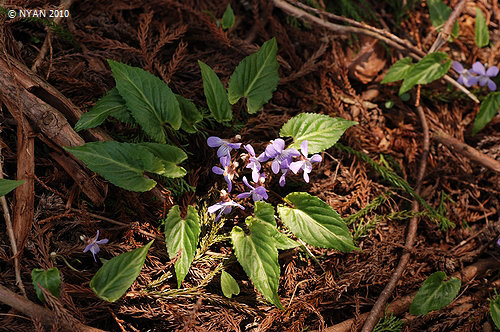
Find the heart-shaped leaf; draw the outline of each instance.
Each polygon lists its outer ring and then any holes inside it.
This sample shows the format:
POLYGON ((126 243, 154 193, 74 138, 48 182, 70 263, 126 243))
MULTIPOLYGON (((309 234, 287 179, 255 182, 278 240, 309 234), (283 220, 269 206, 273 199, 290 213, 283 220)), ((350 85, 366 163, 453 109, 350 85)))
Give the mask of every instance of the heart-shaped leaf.
POLYGON ((477 46, 479 47, 483 47, 488 45, 489 43, 489 32, 485 17, 483 16, 482 11, 478 8, 476 7, 475 33, 475 41, 477 46))
POLYGON ((333 146, 347 129, 358 123, 340 118, 333 118, 327 115, 311 113, 302 113, 287 121, 280 130, 280 137, 290 136, 293 138, 293 142, 289 147, 296 148, 300 148, 302 141, 307 140, 308 142, 308 153, 311 154, 317 153, 325 150, 333 146))
POLYGON ((278 252, 274 242, 269 233, 268 225, 259 221, 255 222, 249 222, 250 234, 246 234, 239 226, 234 226, 231 233, 232 242, 236 258, 257 289, 266 299, 277 307, 282 308, 277 292, 279 283, 280 270, 278 260, 278 252))
POLYGON ((165 241, 168 253, 171 259, 175 257, 180 250, 181 254, 175 264, 175 268, 178 285, 179 288, 187 273, 194 258, 200 232, 200 226, 198 214, 196 210, 193 206, 189 206, 188 209, 186 219, 181 218, 179 206, 177 205, 171 208, 164 222, 165 236, 165 241))
POLYGON ((326 248, 333 248, 345 252, 349 252, 358 248, 353 243, 352 237, 344 221, 337 212, 319 198, 303 192, 295 192, 286 196, 284 200, 293 207, 289 207, 282 205, 278 205, 278 212, 283 223, 300 239, 311 245, 326 248))
POLYGON ((393 82, 404 79, 412 66, 412 60, 410 57, 406 57, 402 59, 393 64, 389 70, 387 72, 384 78, 381 82, 383 84, 393 82))
POLYGON ((206 97, 209 110, 218 122, 229 121, 232 119, 232 113, 231 106, 228 99, 227 93, 222 83, 214 71, 207 65, 198 59, 198 61, 202 73, 204 92, 206 97))
POLYGON ((227 29, 232 28, 235 22, 235 18, 234 13, 232 9, 230 4, 228 4, 226 9, 224 13, 221 21, 223 30, 224 29, 227 29))
POLYGON ((165 144, 153 143, 138 143, 137 146, 144 147, 152 153, 156 157, 162 162, 164 169, 160 172, 154 172, 167 177, 173 178, 185 176, 186 172, 184 168, 177 165, 187 159, 187 156, 185 152, 179 148, 175 146, 165 144))
POLYGON ((5 195, 7 194, 16 188, 21 185, 26 181, 24 180, 14 180, 4 179, 0 179, 0 197, 5 195))
POLYGON ((417 84, 427 84, 432 82, 435 80, 440 78, 446 74, 451 66, 452 62, 448 55, 446 53, 436 52, 427 55, 410 68, 404 79, 399 91, 399 95, 401 95, 409 90, 417 84))
POLYGON ((127 190, 142 192, 152 189, 156 184, 154 180, 145 178, 143 174, 145 171, 162 175, 173 177, 185 174, 185 169, 173 165, 174 162, 185 158, 185 154, 178 148, 171 146, 165 145, 161 148, 155 148, 154 143, 133 144, 129 143, 122 143, 111 141, 104 142, 93 142, 77 147, 65 147, 65 149, 73 154, 85 163, 89 169, 99 174, 112 183, 127 190), (172 151, 172 156, 167 155, 167 151, 172 151), (154 156, 158 153, 159 157, 154 156))
POLYGON ((234 295, 238 295, 240 293, 240 289, 238 284, 236 281, 230 274, 223 270, 221 274, 221 281, 220 279, 221 287, 223 293, 227 298, 231 298, 233 294, 234 295))
POLYGON ((294 248, 300 245, 299 243, 291 239, 277 229, 276 220, 274 214, 274 208, 271 204, 261 201, 255 202, 254 213, 255 217, 247 220, 247 224, 259 221, 268 226, 268 230, 271 237, 274 238, 277 249, 284 250, 294 248))
POLYGON ((192 134, 198 132, 196 125, 198 123, 203 119, 203 116, 192 101, 181 96, 176 94, 177 101, 178 101, 182 116, 182 121, 181 128, 188 133, 192 134))
POLYGON ((110 116, 115 118, 123 122, 130 123, 134 122, 129 110, 127 109, 126 104, 116 88, 112 88, 107 94, 97 101, 90 111, 83 114, 75 125, 75 131, 79 131, 96 127, 100 125, 110 116))
POLYGON ((55 267, 47 270, 41 269, 36 268, 32 270, 31 274, 32 282, 36 292, 38 298, 43 302, 46 302, 42 291, 39 285, 50 292, 55 297, 59 298, 60 294, 60 290, 61 280, 59 270, 55 267))
POLYGON ((431 311, 440 309, 445 307, 454 300, 456 296, 457 296, 461 286, 461 281, 457 278, 452 278, 448 281, 444 281, 446 274, 442 271, 437 271, 429 276, 422 285, 415 296, 410 308, 410 313, 413 315, 425 315, 431 311))
POLYGON ((247 108, 249 113, 253 114, 259 111, 263 105, 271 99, 272 93, 276 90, 279 80, 279 75, 278 71, 279 65, 277 61, 277 43, 274 37, 263 44, 259 51, 244 58, 236 68, 230 78, 228 89, 229 103, 234 104, 242 97, 247 97, 247 108))
POLYGON ((99 269, 90 282, 90 288, 102 299, 109 302, 114 302, 124 295, 127 290, 137 278, 141 271, 148 251, 153 242, 152 241, 142 247, 135 249, 129 252, 124 253, 117 256, 108 261, 99 269))
POLYGON ((178 130, 181 126, 182 120, 181 112, 176 97, 166 83, 150 73, 140 68, 132 67, 112 60, 108 60, 116 82, 116 86, 122 98, 125 100, 127 108, 131 113, 135 120, 150 137, 157 142, 162 143, 166 143, 166 134, 163 127, 165 123, 169 123, 174 129, 178 130))

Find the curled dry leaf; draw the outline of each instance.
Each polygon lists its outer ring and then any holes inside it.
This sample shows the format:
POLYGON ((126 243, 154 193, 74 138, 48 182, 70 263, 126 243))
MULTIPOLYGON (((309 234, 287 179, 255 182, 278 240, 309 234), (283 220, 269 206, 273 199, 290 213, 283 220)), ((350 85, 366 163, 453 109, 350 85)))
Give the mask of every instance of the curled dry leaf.
POLYGON ((385 68, 386 64, 385 51, 383 47, 376 39, 370 37, 360 36, 360 43, 361 47, 357 53, 353 53, 351 49, 348 49, 347 56, 347 65, 349 70, 349 74, 365 84, 369 83, 375 80, 381 70, 385 68))

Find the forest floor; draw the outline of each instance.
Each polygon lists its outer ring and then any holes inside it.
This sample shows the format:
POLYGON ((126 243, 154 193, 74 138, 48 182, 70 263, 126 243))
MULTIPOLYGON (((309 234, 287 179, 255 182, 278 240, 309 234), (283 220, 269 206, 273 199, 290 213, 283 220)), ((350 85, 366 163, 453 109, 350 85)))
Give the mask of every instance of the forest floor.
MULTIPOLYGON (((237 64, 271 37, 277 38, 280 83, 271 100, 259 113, 248 116, 239 102, 232 127, 208 123, 203 133, 176 137, 190 156, 183 166, 189 173, 183 180, 162 183, 163 203, 150 192, 136 194, 111 185, 94 173, 80 184, 63 157, 65 152, 40 130, 45 119, 25 119, 15 91, 1 88, 0 139, 4 178, 29 179, 27 186, 6 196, 17 234, 25 234, 25 241, 18 239, 20 275, 28 301, 40 304, 30 279, 32 269, 58 267, 62 277, 61 296, 43 305, 54 313, 56 328, 69 315, 85 325, 109 331, 352 331, 360 328, 403 256, 410 258, 387 301, 396 316, 385 320, 386 330, 379 324, 378 331, 493 331, 488 302, 499 286, 500 173, 480 162, 487 157, 500 163, 500 115, 476 135, 470 133, 480 105, 442 79, 414 88, 405 102, 396 95, 401 83, 380 84, 390 65, 411 52, 410 47, 397 49, 363 33, 334 31, 287 14, 271 0, 231 0, 237 22, 227 31, 220 29, 209 12, 221 19, 228 1, 211 0, 61 1, 71 14, 55 26, 36 19, 10 18, 2 14, 2 64, 16 60, 33 70, 29 77, 48 82, 54 90, 32 88, 25 90, 60 111, 73 127, 77 119, 67 108, 88 110, 115 85, 107 58, 145 69, 164 80, 174 92, 206 108, 198 59, 212 67, 225 85, 237 64), (177 288, 173 264, 167 253, 160 223, 172 205, 178 204, 184 212, 192 204, 202 209, 216 202, 224 182, 210 170, 218 162, 213 149, 206 145, 207 136, 236 137, 262 151, 287 120, 302 112, 320 113, 359 122, 345 132, 339 142, 353 150, 333 147, 322 154, 323 161, 314 167, 309 184, 299 176, 290 177, 290 187, 279 188, 276 177, 269 179, 274 203, 292 190, 315 194, 346 219, 359 250, 348 253, 308 246, 315 260, 298 247, 279 253, 281 272, 278 293, 286 311, 269 304, 255 289, 236 259, 226 263, 241 289, 240 295, 224 298, 216 271, 222 258, 231 254, 230 240, 216 242, 202 259, 195 260, 181 288, 177 288), (101 265, 85 249, 81 236, 94 237, 97 231, 110 242, 102 246, 98 256, 107 259, 142 246, 156 237, 141 273, 124 297, 110 304, 95 296, 88 284, 101 265), (411 297, 431 273, 438 271, 463 278, 459 295, 450 305, 422 317, 408 314, 411 297), (395 185, 387 171, 404 179, 430 206, 456 226, 450 228, 431 217, 425 207, 413 204, 410 192, 395 185), (471 158, 450 145, 440 132, 478 152, 471 158), (405 247, 410 225, 418 225, 412 245, 405 247), (95 185, 97 192, 93 198, 82 191, 84 185, 95 185), (425 170, 420 163, 426 140, 429 144, 425 170), (70 100, 70 106, 59 104, 57 91, 70 100), (465 277, 468 267, 484 264, 465 277)), ((425 1, 407 1, 409 8, 399 9, 396 1, 303 1, 341 16, 361 20, 368 26, 386 30, 426 54, 438 36, 425 1)), ((443 43, 439 50, 468 66, 477 61, 494 65, 500 58, 500 11, 496 0, 467 2, 458 18, 460 37, 443 43), (474 39, 475 6, 487 14, 491 47, 477 48, 474 39)), ((41 321, 12 309, 0 299, 0 331, 44 331, 41 321)), ((19 294, 12 250, 4 223, 0 227, 0 284, 19 294)), ((134 141, 142 136, 138 128, 116 121, 107 121, 99 128, 118 141, 134 141)), ((55 1, 19 1, 9 1, 6 9, 49 9, 60 5, 55 1)), ((228 218, 220 234, 224 234, 243 220, 228 218)), ((97 140, 98 134, 79 133, 85 141, 97 140)), ((482 100, 488 90, 476 88, 473 92, 482 100)), ((453 9, 459 1, 444 1, 453 9)), ((336 25, 349 26, 337 19, 336 25)))

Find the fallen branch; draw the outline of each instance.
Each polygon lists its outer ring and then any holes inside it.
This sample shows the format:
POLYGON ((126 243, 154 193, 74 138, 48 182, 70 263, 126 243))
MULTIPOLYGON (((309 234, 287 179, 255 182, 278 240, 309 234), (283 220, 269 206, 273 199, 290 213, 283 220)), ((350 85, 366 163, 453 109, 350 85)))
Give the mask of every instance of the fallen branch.
POLYGON ((492 158, 487 155, 482 153, 474 148, 448 135, 441 131, 437 131, 432 134, 432 139, 446 146, 451 150, 459 153, 473 161, 477 162, 483 166, 492 170, 497 173, 500 173, 500 162, 492 158))
MULTIPOLYGON (((480 260, 462 270, 455 273, 451 276, 461 279, 463 284, 470 282, 472 280, 477 278, 493 268, 498 270, 499 268, 498 261, 494 258, 480 260)), ((402 315, 408 311, 416 292, 402 297, 389 304, 386 310, 387 315, 393 314, 396 316, 402 315)), ((324 332, 350 332, 357 322, 364 322, 369 313, 363 313, 356 318, 352 318, 332 326, 326 328, 324 332)))
MULTIPOLYGON (((53 312, 18 295, 2 285, 0 285, 0 302, 1 302, 30 317, 40 322, 47 327, 51 327, 56 323, 57 317, 53 312)), ((76 332, 74 331, 83 332, 102 332, 103 330, 84 325, 75 319, 71 321, 61 320, 57 322, 64 331, 76 332)))
MULTIPOLYGON (((415 216, 410 219, 405 246, 405 251, 402 255, 388 283, 379 296, 375 304, 367 317, 362 329, 361 332, 371 332, 377 323, 379 319, 383 314, 387 302, 392 294, 408 263, 411 255, 410 253, 415 241, 418 223, 418 217, 415 216)), ((417 183, 415 191, 420 196, 422 182, 425 172, 429 150, 430 141, 428 124, 422 106, 416 107, 422 127, 423 134, 422 155, 421 154, 417 178, 417 183)), ((419 206, 418 201, 414 199, 412 203, 412 212, 418 212, 419 206)))
POLYGON ((436 51, 450 38, 453 26, 458 17, 461 13, 467 1, 465 0, 461 0, 454 8, 452 13, 449 16, 447 20, 443 26, 435 41, 431 47, 428 52, 431 53, 436 51))

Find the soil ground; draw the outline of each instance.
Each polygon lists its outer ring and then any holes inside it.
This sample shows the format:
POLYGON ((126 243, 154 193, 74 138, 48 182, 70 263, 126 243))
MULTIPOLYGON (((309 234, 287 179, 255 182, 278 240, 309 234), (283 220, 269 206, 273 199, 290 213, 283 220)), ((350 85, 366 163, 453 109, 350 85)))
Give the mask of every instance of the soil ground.
MULTIPOLYGON (((230 1, 236 17, 235 26, 224 32, 207 12, 221 19, 228 1, 206 0, 100 1, 74 1, 58 29, 53 29, 43 56, 39 57, 48 32, 44 21, 2 17, 2 57, 11 57, 30 67, 41 57, 35 72, 82 110, 86 111, 115 84, 106 60, 111 59, 146 69, 166 82, 174 92, 192 100, 197 106, 206 107, 198 59, 212 67, 225 85, 237 64, 273 36, 277 39, 281 81, 270 102, 256 115, 247 115, 242 102, 235 105, 235 120, 230 128, 207 122, 204 133, 177 138, 189 154, 183 190, 180 182, 163 183, 164 205, 150 193, 132 193, 113 186, 95 175, 92 179, 107 186, 104 203, 98 206, 89 199, 51 153, 59 148, 50 145, 31 120, 34 130, 33 207, 33 223, 19 256, 21 277, 29 300, 39 304, 31 282, 31 269, 58 267, 63 278, 61 297, 45 305, 59 320, 70 315, 86 325, 112 331, 299 331, 322 330, 356 317, 354 330, 362 326, 361 313, 369 312, 390 278, 404 250, 410 218, 418 218, 418 227, 411 257, 389 301, 394 303, 418 290, 425 279, 436 270, 452 275, 483 259, 496 259, 484 272, 463 283, 457 299, 447 307, 421 317, 399 312, 403 331, 492 331, 493 324, 489 314, 489 300, 498 284, 500 197, 500 174, 431 138, 420 194, 424 200, 456 226, 445 230, 426 213, 412 213, 412 197, 352 151, 334 147, 322 154, 324 161, 311 172, 311 183, 305 183, 300 176, 291 176, 289 188, 279 188, 277 178, 270 178, 271 202, 280 204, 280 197, 292 191, 306 191, 323 199, 344 218, 359 214, 348 223, 360 251, 348 253, 309 247, 317 262, 298 248, 280 253, 281 270, 279 296, 287 311, 274 308, 259 295, 235 259, 229 268, 241 287, 241 294, 227 300, 220 291, 219 274, 210 275, 231 250, 230 241, 216 242, 202 259, 195 261, 180 290, 162 238, 160 221, 175 203, 185 212, 188 205, 207 206, 215 203, 225 183, 210 171, 217 161, 214 151, 206 146, 206 136, 215 135, 228 139, 237 135, 260 151, 279 134, 279 129, 289 118, 302 112, 322 113, 359 122, 342 136, 340 143, 357 151, 402 177, 415 189, 425 133, 415 105, 419 102, 431 134, 441 131, 500 162, 500 118, 498 114, 479 134, 471 136, 471 127, 480 106, 442 79, 412 90, 410 101, 402 101, 397 95, 400 83, 379 84, 390 66, 406 54, 372 38, 357 34, 339 34, 288 15, 267 0, 230 1), (99 256, 106 259, 144 245, 154 236, 158 238, 149 251, 142 273, 123 298, 113 303, 102 301, 89 289, 89 281, 100 266, 85 249, 81 236, 93 237, 97 230, 110 242, 102 246, 99 256), (62 259, 50 257, 53 251, 77 270, 72 270, 62 259), (185 191, 187 183, 195 191, 185 191)), ((396 1, 304 1, 342 16, 363 20, 366 24, 388 30, 426 53, 437 37, 425 2, 409 1, 410 10, 397 11, 396 1)), ((468 2, 459 17, 460 37, 444 44, 439 50, 469 66, 476 61, 498 65, 500 40, 498 1, 490 0, 476 3, 468 2), (492 47, 477 48, 474 41, 475 6, 487 13, 492 47)), ((6 100, 17 100, 0 89, 2 100, 0 140, 5 178, 16 178, 17 166, 24 162, 16 146, 28 134, 17 126, 19 117, 6 100)), ((0 284, 18 293, 11 247, 3 222, 0 228, 0 284)), ((0 331, 44 331, 42 324, 0 303, 0 331)), ((140 129, 115 121, 107 121, 100 127, 118 141, 141 139, 140 129)), ((7 9, 54 8, 58 1, 9 1, 7 9)), ((243 220, 242 216, 227 219, 221 235, 243 220)), ((5 197, 11 209, 20 204, 11 193, 5 197)), ((488 91, 476 88, 475 93, 482 98, 488 91)), ((445 1, 453 8, 459 1, 445 1)), ((399 331, 395 328, 377 331, 399 331)))

